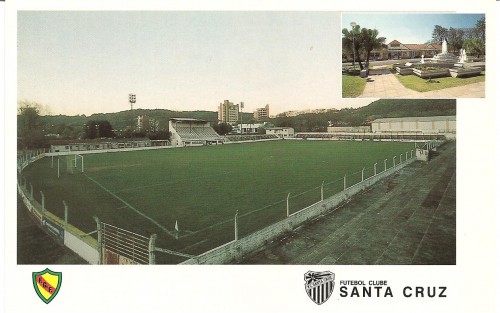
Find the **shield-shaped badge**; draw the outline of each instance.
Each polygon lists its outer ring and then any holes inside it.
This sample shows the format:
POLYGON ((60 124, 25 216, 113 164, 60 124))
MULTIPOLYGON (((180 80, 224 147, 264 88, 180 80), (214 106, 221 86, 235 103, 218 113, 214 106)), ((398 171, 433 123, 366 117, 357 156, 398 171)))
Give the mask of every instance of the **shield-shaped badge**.
POLYGON ((62 280, 62 272, 56 272, 52 271, 47 268, 40 272, 33 272, 32 277, 34 288, 39 298, 47 304, 53 300, 59 291, 61 286, 62 280))
POLYGON ((309 298, 317 304, 320 305, 327 301, 331 295, 333 291, 334 287, 334 279, 335 275, 330 271, 316 272, 312 271, 308 271, 304 276, 305 284, 305 288, 309 298))

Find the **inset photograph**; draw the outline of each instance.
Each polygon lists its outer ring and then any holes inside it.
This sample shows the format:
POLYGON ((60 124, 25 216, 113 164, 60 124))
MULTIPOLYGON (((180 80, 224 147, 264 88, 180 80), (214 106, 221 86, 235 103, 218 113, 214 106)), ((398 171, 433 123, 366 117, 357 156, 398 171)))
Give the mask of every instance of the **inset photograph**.
POLYGON ((485 98, 486 57, 485 33, 486 23, 484 14, 424 14, 392 13, 343 13, 342 18, 342 98, 429 98, 433 99, 454 98, 485 98))

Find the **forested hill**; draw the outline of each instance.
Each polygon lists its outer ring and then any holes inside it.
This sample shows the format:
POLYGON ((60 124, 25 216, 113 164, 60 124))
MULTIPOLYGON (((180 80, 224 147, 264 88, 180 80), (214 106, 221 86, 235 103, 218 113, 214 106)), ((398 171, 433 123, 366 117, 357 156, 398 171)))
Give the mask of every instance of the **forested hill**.
POLYGON ((182 111, 173 111, 162 109, 147 110, 145 109, 135 109, 132 111, 128 110, 114 113, 99 113, 88 116, 81 115, 79 116, 67 116, 63 115, 47 116, 43 116, 42 119, 43 123, 49 125, 59 125, 63 124, 69 126, 83 126, 87 121, 94 120, 106 120, 110 122, 114 129, 124 129, 136 124, 137 116, 144 115, 159 121, 161 130, 167 128, 168 119, 175 117, 185 117, 202 119, 210 121, 214 121, 217 120, 217 112, 205 111, 194 111, 190 112, 182 111))
POLYGON ((448 99, 388 99, 375 101, 364 107, 354 109, 349 108, 338 110, 333 109, 323 113, 311 113, 288 117, 283 114, 278 115, 272 122, 277 126, 284 126, 293 127, 296 132, 325 131, 330 122, 335 126, 355 126, 368 125, 372 121, 379 118, 398 117, 433 116, 441 116, 456 115, 456 100, 448 99))
MULTIPOLYGON (((353 126, 368 125, 369 122, 378 118, 393 117, 456 115, 456 100, 429 100, 425 99, 405 100, 394 99, 396 100, 378 100, 364 107, 354 109, 348 108, 339 110, 333 109, 323 113, 310 113, 289 117, 280 114, 275 118, 268 119, 274 126, 286 126, 293 127, 296 132, 305 131, 325 131, 330 121, 336 126, 353 126)), ((63 125, 80 130, 85 123, 91 120, 108 120, 114 129, 123 129, 135 125, 138 115, 145 115, 160 122, 160 129, 167 129, 168 118, 185 117, 202 119, 213 122, 217 121, 217 111, 174 111, 162 109, 147 110, 143 109, 136 109, 112 113, 101 113, 88 116, 67 116, 63 115, 41 116, 41 122, 49 129, 53 129, 56 133, 59 125, 63 125)), ((252 113, 244 113, 244 123, 252 120, 252 113)))

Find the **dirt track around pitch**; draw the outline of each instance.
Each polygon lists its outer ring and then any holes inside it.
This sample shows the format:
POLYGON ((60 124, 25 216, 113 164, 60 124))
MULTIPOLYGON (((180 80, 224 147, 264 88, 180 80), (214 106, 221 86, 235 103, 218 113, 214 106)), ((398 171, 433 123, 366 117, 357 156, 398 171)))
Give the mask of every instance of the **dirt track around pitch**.
POLYGON ((246 257, 241 263, 248 264, 343 264, 347 265, 364 264, 456 264, 456 143, 448 143, 440 148, 430 162, 415 162, 354 197, 340 208, 295 230, 283 238, 271 243, 264 248, 246 257))

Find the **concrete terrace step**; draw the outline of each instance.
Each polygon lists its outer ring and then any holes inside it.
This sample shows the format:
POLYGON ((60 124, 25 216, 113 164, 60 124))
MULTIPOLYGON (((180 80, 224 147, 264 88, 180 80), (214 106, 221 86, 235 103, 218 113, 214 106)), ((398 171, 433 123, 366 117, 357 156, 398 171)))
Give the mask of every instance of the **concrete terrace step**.
POLYGON ((341 208, 297 229, 288 236, 247 257, 242 263, 271 264, 455 264, 456 213, 455 189, 455 143, 450 143, 440 148, 437 156, 428 163, 416 162, 359 194, 341 208))

